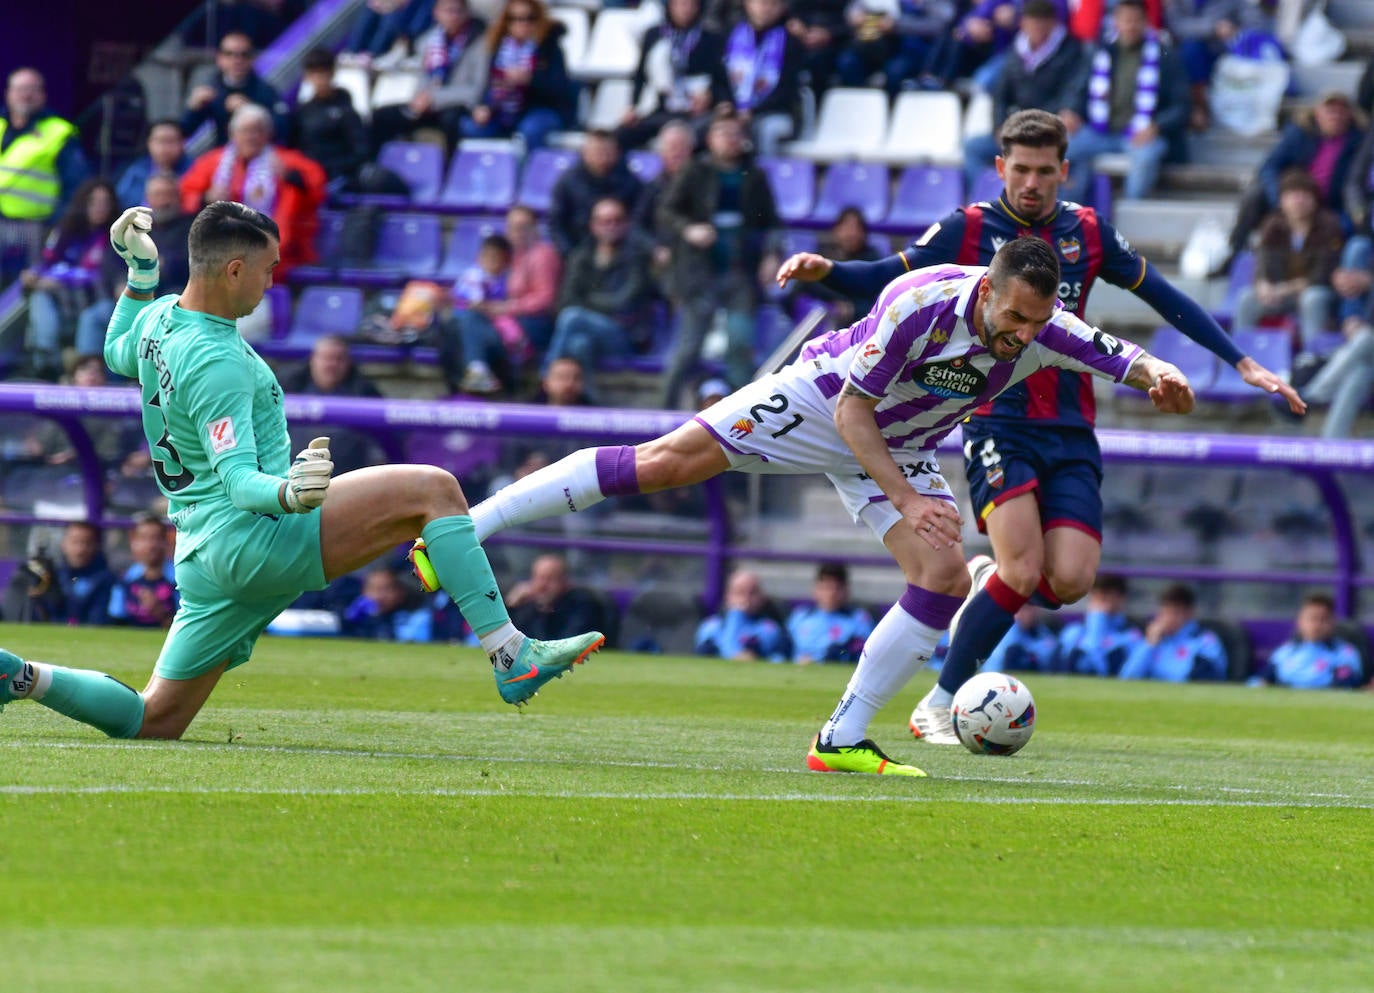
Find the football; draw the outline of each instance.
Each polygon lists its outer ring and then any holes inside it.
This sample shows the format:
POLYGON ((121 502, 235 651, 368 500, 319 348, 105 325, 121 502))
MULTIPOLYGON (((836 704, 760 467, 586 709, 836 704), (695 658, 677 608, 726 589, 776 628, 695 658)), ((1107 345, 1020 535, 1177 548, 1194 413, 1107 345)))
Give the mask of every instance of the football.
POLYGON ((955 731, 962 744, 976 754, 1010 755, 1023 747, 1030 739, 1034 729, 1035 707, 1031 693, 1024 683, 1009 675, 997 672, 982 672, 971 678, 955 694, 951 710, 955 731))

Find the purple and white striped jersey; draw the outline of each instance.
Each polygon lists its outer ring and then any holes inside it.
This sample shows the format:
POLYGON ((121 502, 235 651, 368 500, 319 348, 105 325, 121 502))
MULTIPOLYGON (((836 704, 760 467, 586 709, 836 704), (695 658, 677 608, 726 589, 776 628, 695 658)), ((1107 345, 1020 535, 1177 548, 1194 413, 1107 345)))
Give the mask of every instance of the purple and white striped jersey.
POLYGON ((890 448, 932 449, 959 422, 985 402, 1044 367, 1056 366, 1080 372, 1093 372, 1119 382, 1142 351, 1138 346, 1096 330, 1056 303, 1054 316, 1014 361, 997 361, 987 350, 971 324, 977 288, 987 267, 939 265, 908 272, 889 283, 868 315, 850 327, 826 334, 809 342, 793 365, 812 380, 827 400, 835 400, 846 381, 865 394, 879 399, 875 419, 890 448))

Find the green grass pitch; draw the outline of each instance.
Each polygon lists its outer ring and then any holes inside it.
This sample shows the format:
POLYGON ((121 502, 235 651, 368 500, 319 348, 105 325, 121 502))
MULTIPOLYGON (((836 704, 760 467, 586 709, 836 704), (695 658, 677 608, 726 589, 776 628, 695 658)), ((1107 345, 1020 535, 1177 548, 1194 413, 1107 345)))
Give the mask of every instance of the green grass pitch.
MULTIPOLYGON (((839 992, 1008 991, 1031 993, 1374 990, 1374 693, 1311 693, 1030 676, 1039 714, 1035 738, 1019 756, 991 759, 910 741, 904 719, 933 677, 923 672, 874 724, 874 737, 895 756, 926 768, 927 780, 806 773, 803 753, 849 677, 848 667, 795 667, 602 653, 519 712, 499 702, 486 663, 475 650, 265 638, 252 664, 228 674, 183 743, 115 742, 26 702, 0 714, 0 918, 6 938, 0 978, 3 993, 248 991, 839 992)), ((161 640, 154 633, 0 626, 0 646, 59 663, 97 667, 141 687, 161 640)))

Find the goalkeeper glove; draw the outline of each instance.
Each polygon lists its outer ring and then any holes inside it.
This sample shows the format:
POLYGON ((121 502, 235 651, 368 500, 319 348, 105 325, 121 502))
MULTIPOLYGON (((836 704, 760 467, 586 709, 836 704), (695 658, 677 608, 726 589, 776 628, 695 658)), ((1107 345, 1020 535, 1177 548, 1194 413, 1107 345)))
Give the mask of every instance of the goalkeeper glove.
POLYGON ((325 500, 333 467, 329 449, 329 437, 320 437, 311 441, 308 447, 297 454, 288 472, 285 494, 285 500, 288 510, 293 513, 307 513, 321 506, 325 500))
POLYGON ((110 239, 112 247, 128 267, 127 288, 135 292, 155 292, 159 282, 158 250, 149 233, 152 226, 152 211, 146 207, 132 207, 123 212, 110 227, 110 239))

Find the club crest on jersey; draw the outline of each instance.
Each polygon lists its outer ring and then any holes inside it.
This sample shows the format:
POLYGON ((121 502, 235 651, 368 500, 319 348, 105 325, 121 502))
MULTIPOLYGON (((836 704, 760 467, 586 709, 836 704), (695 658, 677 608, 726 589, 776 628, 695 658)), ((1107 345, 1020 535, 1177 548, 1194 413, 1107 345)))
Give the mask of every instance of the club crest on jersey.
POLYGON ((918 367, 913 374, 913 381, 930 393, 946 399, 966 399, 980 394, 986 386, 986 375, 967 363, 964 358, 956 358, 945 362, 932 363, 918 367))
POLYGON ((930 339, 937 344, 943 344, 948 342, 950 337, 950 332, 944 329, 936 328, 930 332, 930 339))
POLYGON ((754 429, 754 423, 751 419, 745 418, 741 418, 732 425, 729 432, 732 437, 738 440, 741 440, 751 435, 754 429))
POLYGON ((999 465, 995 465, 988 469, 986 479, 989 486, 1000 489, 1004 484, 1005 480, 1004 469, 999 465))
POLYGON ((232 417, 225 417, 214 421, 206 426, 212 452, 218 454, 236 447, 237 442, 232 417))
POLYGON ((1075 238, 1066 237, 1062 238, 1057 241, 1057 246, 1065 261, 1071 264, 1076 263, 1080 257, 1081 249, 1081 243, 1075 238))

